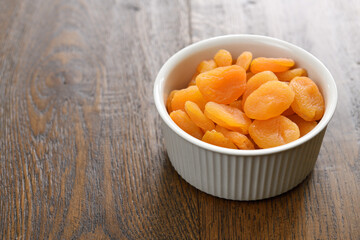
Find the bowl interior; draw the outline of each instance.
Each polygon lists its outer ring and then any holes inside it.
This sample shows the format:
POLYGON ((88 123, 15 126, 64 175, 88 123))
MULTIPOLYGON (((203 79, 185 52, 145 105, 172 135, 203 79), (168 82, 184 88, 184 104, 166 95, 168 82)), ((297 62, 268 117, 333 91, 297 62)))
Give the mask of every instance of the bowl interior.
POLYGON ((315 57, 306 51, 292 44, 276 39, 268 37, 252 35, 228 35, 204 40, 191 45, 181 50, 171 57, 163 66, 159 72, 154 87, 154 93, 155 103, 160 114, 165 123, 176 132, 190 141, 198 145, 217 151, 221 150, 233 154, 265 154, 269 152, 281 151, 296 146, 313 137, 326 127, 332 116, 335 110, 337 99, 337 91, 335 83, 330 73, 324 65, 315 57), (236 150, 220 148, 203 142, 192 137, 179 130, 175 123, 172 122, 166 110, 165 103, 170 92, 175 89, 185 88, 195 72, 197 65, 203 60, 212 59, 215 54, 220 49, 226 49, 232 54, 233 58, 237 58, 243 51, 249 51, 253 53, 253 57, 282 57, 294 59, 297 67, 301 67, 306 69, 310 78, 317 84, 324 97, 325 103, 325 113, 322 119, 317 126, 311 132, 299 139, 291 143, 274 148, 257 150, 236 150))

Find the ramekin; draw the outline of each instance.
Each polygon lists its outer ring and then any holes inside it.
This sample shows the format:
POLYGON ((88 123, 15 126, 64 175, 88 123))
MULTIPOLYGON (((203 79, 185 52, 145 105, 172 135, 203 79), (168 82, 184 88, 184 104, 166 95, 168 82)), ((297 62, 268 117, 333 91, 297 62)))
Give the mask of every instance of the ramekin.
POLYGON ((252 35, 226 35, 200 41, 186 47, 176 53, 166 61, 158 73, 154 85, 154 98, 155 104, 162 121, 162 130, 169 159, 176 170, 188 183, 200 190, 217 197, 235 200, 257 200, 272 197, 283 193, 293 188, 303 181, 314 168, 327 126, 333 115, 337 104, 337 90, 335 82, 330 72, 316 57, 299 47, 281 40, 264 36, 252 35), (244 51, 251 51, 254 57, 285 57, 294 59, 297 65, 307 70, 309 76, 318 86, 324 97, 325 103, 325 112, 323 117, 316 127, 309 133, 295 141, 284 145, 268 149, 250 150, 237 150, 224 148, 212 145, 199 140, 187 134, 172 121, 166 109, 165 103, 169 93, 174 89, 178 89, 186 87, 200 61, 212 58, 219 49, 229 50, 235 58, 244 51))

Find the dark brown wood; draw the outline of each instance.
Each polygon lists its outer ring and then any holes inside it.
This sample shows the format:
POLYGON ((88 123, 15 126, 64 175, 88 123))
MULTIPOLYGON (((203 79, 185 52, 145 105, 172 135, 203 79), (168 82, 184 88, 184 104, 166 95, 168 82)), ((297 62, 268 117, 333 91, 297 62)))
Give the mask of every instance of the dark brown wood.
POLYGON ((360 75, 359 40, 360 4, 358 0, 340 1, 223 1, 115 1, 75 0, 55 1, 35 0, 31 1, 5 0, 0 3, 0 239, 360 239, 360 153, 359 149, 360 137, 360 75), (158 71, 167 58, 186 45, 205 38, 229 33, 251 33, 277 37, 301 46, 322 60, 332 73, 338 85, 339 97, 338 108, 328 129, 315 169, 306 180, 290 192, 267 200, 248 202, 230 201, 212 197, 193 188, 176 173, 167 157, 160 128, 160 119, 155 109, 152 93, 153 82, 158 71))

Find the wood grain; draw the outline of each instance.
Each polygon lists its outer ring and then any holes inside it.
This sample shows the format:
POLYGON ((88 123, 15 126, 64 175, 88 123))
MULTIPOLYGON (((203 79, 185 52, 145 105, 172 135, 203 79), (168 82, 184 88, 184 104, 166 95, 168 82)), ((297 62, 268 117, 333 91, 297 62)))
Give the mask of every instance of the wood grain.
POLYGON ((116 1, 76 0, 54 1, 36 0, 32 1, 6 0, 0 3, 0 239, 360 239, 360 168, 359 164, 360 156, 360 80, 360 31, 360 1, 269 1, 261 0, 214 1, 188 0, 116 1), (233 33, 245 33, 267 35, 283 39, 304 48, 319 58, 333 74, 338 86, 339 101, 336 113, 327 131, 315 169, 304 182, 288 193, 266 200, 250 202, 230 201, 213 197, 199 191, 188 184, 175 172, 168 158, 160 129, 160 119, 155 109, 152 92, 153 82, 160 67, 172 54, 189 44, 209 37, 233 33))

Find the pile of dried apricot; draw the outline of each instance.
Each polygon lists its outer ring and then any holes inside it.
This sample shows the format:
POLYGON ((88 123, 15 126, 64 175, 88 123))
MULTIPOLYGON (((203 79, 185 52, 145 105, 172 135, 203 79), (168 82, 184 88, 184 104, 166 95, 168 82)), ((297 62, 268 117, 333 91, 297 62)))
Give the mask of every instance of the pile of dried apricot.
POLYGON ((252 52, 244 51, 237 59, 233 59, 231 53, 221 48, 212 59, 203 61, 199 64, 193 77, 185 89, 173 90, 168 97, 166 106, 172 120, 183 130, 189 134, 208 143, 223 147, 237 149, 255 149, 276 147, 291 142, 308 133, 317 125, 317 121, 321 119, 324 113, 325 106, 323 97, 316 84, 308 77, 305 68, 295 68, 294 60, 286 58, 272 58, 258 57, 253 59, 252 52))

